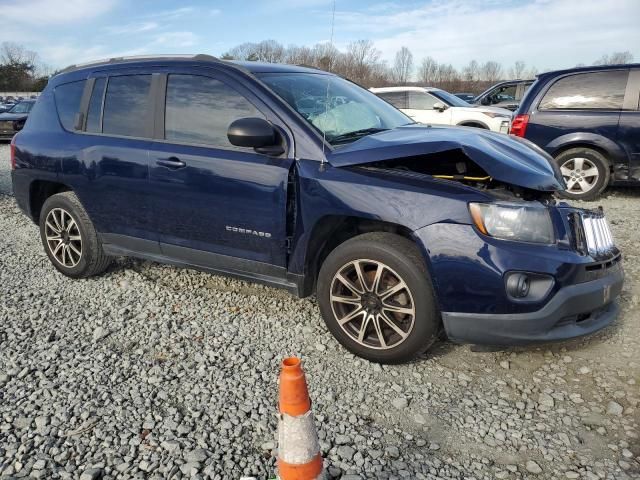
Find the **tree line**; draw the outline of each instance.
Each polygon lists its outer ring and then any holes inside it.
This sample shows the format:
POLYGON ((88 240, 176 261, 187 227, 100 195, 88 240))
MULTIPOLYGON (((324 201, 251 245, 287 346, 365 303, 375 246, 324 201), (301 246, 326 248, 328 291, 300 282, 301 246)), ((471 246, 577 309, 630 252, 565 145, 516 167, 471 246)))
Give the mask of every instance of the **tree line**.
POLYGON ((41 91, 46 86, 49 76, 48 69, 39 60, 37 53, 29 50, 18 44, 10 42, 3 42, 0 46, 0 91, 41 91))
MULTIPOLYGON (((223 59, 258 61, 304 65, 336 73, 367 87, 389 86, 403 84, 416 84, 437 87, 448 91, 478 93, 500 80, 533 78, 539 73, 536 67, 526 65, 525 61, 519 60, 506 67, 498 62, 491 60, 480 62, 471 59, 463 68, 457 68, 449 63, 436 61, 433 57, 426 57, 417 62, 409 48, 404 45, 395 55, 394 60, 391 64, 381 59, 381 53, 371 40, 360 40, 349 43, 344 50, 340 50, 330 43, 320 43, 310 47, 297 45, 285 46, 274 40, 266 40, 259 42, 249 42, 233 47, 222 56, 223 59)), ((629 63, 633 61, 633 55, 627 51, 605 55, 595 61, 594 65, 608 65, 629 63)))
MULTIPOLYGON (((222 59, 231 59, 302 65, 333 72, 367 87, 387 86, 403 84, 412 84, 438 87, 448 91, 478 93, 500 80, 533 78, 538 73, 537 69, 520 60, 507 67, 493 60, 482 61, 472 60, 462 68, 456 68, 451 63, 439 62, 430 56, 417 61, 408 47, 401 47, 391 63, 381 59, 382 55, 371 40, 359 40, 349 43, 342 51, 330 43, 319 43, 312 46, 284 45, 274 40, 266 40, 259 42, 248 42, 235 46, 222 55, 222 59)), ((40 62, 37 53, 11 42, 5 42, 0 45, 0 91, 41 91, 48 81, 50 70, 40 62)), ((633 62, 633 55, 626 51, 607 54, 594 61, 595 65, 620 64, 633 62)))

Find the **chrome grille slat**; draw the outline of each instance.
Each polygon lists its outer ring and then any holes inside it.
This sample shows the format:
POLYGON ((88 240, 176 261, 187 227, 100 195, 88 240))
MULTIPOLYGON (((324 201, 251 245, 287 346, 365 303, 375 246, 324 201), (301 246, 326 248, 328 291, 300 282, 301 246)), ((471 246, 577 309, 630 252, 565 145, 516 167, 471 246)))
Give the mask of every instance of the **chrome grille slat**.
POLYGON ((613 237, 609 226, 603 213, 585 211, 580 214, 580 216, 588 253, 593 256, 599 256, 609 254, 615 247, 613 237))

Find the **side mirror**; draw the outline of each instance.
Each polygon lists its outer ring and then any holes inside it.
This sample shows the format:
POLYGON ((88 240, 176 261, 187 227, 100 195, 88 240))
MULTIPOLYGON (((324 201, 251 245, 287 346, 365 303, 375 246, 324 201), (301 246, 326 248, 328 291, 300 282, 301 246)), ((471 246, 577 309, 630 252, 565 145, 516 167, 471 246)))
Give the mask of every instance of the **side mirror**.
POLYGON ((445 111, 448 107, 448 106, 441 102, 437 102, 433 105, 433 109, 438 111, 441 112, 445 111))
POLYGON ((228 129, 227 135, 230 143, 236 146, 244 147, 257 148, 272 145, 276 143, 276 134, 275 130, 271 124, 262 118, 253 118, 252 117, 239 119, 231 123, 228 129))
POLYGON ((284 148, 280 145, 278 132, 269 122, 262 118, 249 117, 239 119, 231 123, 228 129, 227 136, 231 144, 235 146, 253 148, 260 153, 272 155, 279 155, 284 152, 284 148))
POLYGON ((491 100, 490 96, 486 96, 482 98, 480 103, 483 105, 487 106, 491 104, 491 100))

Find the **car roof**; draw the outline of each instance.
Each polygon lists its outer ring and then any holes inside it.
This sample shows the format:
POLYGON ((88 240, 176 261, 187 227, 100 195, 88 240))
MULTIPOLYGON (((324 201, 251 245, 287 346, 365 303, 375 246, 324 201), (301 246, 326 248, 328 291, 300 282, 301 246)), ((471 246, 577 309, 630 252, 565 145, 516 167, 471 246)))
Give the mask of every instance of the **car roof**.
POLYGON ((116 68, 124 66, 133 66, 185 64, 194 65, 210 64, 221 65, 245 71, 251 73, 299 73, 332 74, 321 70, 304 66, 248 61, 222 60, 210 55, 204 54, 198 54, 194 55, 151 55, 127 57, 118 57, 94 61, 82 64, 68 66, 59 73, 59 75, 79 71, 109 68, 116 68))
POLYGON ((598 71, 617 70, 621 69, 636 68, 640 67, 640 63, 634 63, 630 64, 602 65, 592 66, 588 66, 576 67, 568 69, 556 70, 542 73, 537 76, 539 78, 546 78, 565 74, 598 71))
POLYGON ((331 73, 311 67, 300 65, 294 65, 278 63, 274 63, 250 61, 239 61, 231 60, 233 61, 224 62, 234 65, 239 66, 253 73, 303 73, 326 74, 331 74, 331 73))
POLYGON ((429 91, 442 91, 441 89, 433 87, 409 86, 396 86, 394 87, 376 87, 370 88, 370 92, 371 91, 375 93, 391 92, 414 91, 422 91, 420 92, 429 91))

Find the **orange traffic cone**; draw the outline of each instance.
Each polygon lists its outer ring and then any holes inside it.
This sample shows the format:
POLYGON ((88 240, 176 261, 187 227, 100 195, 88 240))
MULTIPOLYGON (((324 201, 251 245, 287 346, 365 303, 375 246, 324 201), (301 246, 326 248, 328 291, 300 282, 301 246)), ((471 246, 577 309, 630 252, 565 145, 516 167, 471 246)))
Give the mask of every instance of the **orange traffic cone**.
POLYGON ((301 362, 297 357, 283 359, 279 382, 279 404, 280 418, 278 432, 278 479, 283 480, 319 480, 325 478, 323 470, 323 464, 304 372, 301 367, 301 362))

